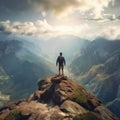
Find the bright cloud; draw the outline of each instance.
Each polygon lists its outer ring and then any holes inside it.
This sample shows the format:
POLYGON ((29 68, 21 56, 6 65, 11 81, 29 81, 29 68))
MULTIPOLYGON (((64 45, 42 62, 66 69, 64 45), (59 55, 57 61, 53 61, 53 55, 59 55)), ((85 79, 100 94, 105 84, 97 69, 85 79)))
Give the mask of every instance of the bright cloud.
POLYGON ((30 3, 35 5, 35 8, 41 11, 45 16, 48 11, 49 14, 52 13, 58 16, 60 15, 65 16, 69 14, 76 12, 74 11, 84 12, 88 12, 96 18, 102 18, 102 12, 103 12, 105 8, 109 7, 109 3, 110 4, 114 5, 114 0, 29 0, 30 3))
POLYGON ((111 40, 118 39, 120 39, 120 25, 118 26, 110 26, 106 28, 105 28, 101 31, 100 36, 102 36, 111 40))
POLYGON ((12 22, 8 20, 6 21, 0 22, 0 32, 7 33, 7 34, 22 35, 40 36, 44 36, 44 38, 47 37, 51 37, 61 35, 67 34, 78 35, 81 33, 83 33, 84 29, 87 29, 88 25, 87 24, 83 24, 79 26, 68 26, 66 25, 62 26, 56 25, 58 26, 53 26, 49 24, 48 23, 46 20, 38 20, 34 22, 23 22, 25 23, 19 22, 12 22))
POLYGON ((2 32, 12 34, 28 35, 36 35, 41 34, 50 33, 54 31, 52 28, 53 27, 49 25, 46 20, 42 21, 43 20, 39 20, 33 23, 34 22, 23 22, 25 23, 19 22, 12 22, 8 20, 6 21, 0 22, 0 32, 2 32))
POLYGON ((120 39, 120 26, 116 25, 110 25, 107 27, 99 25, 98 27, 95 27, 86 23, 82 23, 78 25, 68 26, 70 25, 56 25, 54 26, 50 24, 45 20, 38 20, 34 22, 23 22, 25 23, 19 22, 12 22, 8 20, 6 21, 0 22, 0 32, 3 33, 9 34, 18 35, 32 36, 41 37, 45 39, 48 39, 56 36, 65 35, 72 35, 77 36, 81 38, 92 39, 94 39, 98 37, 104 37, 110 39, 120 39))

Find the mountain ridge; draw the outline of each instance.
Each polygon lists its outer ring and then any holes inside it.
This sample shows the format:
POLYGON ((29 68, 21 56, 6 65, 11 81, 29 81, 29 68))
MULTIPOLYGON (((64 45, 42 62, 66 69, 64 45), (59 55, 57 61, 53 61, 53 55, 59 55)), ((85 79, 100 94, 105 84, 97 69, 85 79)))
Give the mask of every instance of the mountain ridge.
POLYGON ((71 67, 73 71, 71 72, 74 74, 74 78, 80 83, 89 91, 93 93, 99 98, 101 99, 104 104, 107 104, 107 107, 110 108, 111 111, 120 116, 120 110, 117 106, 119 106, 120 90, 120 81, 119 83, 120 75, 120 40, 118 40, 110 41, 102 38, 98 38, 100 39, 93 41, 86 47, 82 50, 82 55, 77 58, 76 58, 70 66, 71 67), (111 108, 113 107, 110 106, 114 106, 114 108, 116 107, 117 111, 111 108), (109 105, 109 101, 111 103, 113 100, 113 103, 109 105), (115 99, 117 99, 117 102, 115 102, 115 99))

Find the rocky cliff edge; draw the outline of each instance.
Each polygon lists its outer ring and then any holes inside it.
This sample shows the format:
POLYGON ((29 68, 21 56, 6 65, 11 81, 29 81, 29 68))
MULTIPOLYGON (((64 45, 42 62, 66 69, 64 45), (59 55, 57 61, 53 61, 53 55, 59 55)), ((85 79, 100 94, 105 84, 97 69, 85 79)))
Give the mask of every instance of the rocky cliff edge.
POLYGON ((12 102, 5 106, 0 109, 0 120, 120 120, 118 117, 117 117, 106 108, 103 105, 100 100, 96 98, 93 94, 88 93, 83 87, 74 81, 65 76, 57 76, 53 77, 47 77, 43 79, 38 81, 38 90, 35 92, 27 99, 20 100, 12 102))

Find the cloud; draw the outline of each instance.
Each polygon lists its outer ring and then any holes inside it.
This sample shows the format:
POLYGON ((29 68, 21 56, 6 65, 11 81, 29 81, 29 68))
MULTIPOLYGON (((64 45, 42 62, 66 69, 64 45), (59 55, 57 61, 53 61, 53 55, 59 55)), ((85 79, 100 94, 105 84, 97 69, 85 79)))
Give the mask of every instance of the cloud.
POLYGON ((14 22, 12 22, 9 20, 5 21, 0 22, 0 33, 4 33, 10 35, 8 34, 17 35, 29 36, 42 37, 44 39, 49 39, 57 36, 64 35, 71 35, 78 36, 78 37, 91 40, 96 38, 98 37, 102 37, 107 38, 112 40, 113 39, 120 39, 120 26, 119 24, 113 25, 109 23, 108 22, 107 27, 105 26, 101 23, 101 25, 94 27, 93 25, 85 23, 82 23, 78 25, 68 26, 70 25, 60 25, 54 26, 50 24, 45 20, 38 20, 34 22, 23 22, 23 23, 18 21, 14 22))
POLYGON ((3 33, 7 34, 20 35, 34 36, 38 37, 39 36, 45 38, 49 38, 61 35, 74 35, 78 36, 84 33, 85 35, 85 31, 84 30, 88 28, 88 25, 87 24, 83 24, 74 26, 64 25, 59 25, 55 26, 48 24, 49 23, 45 20, 41 21, 43 20, 38 20, 34 22, 23 22, 23 23, 18 21, 14 22, 12 22, 9 20, 5 21, 0 22, 0 32, 3 33))
POLYGON ((51 12, 56 15, 58 15, 59 13, 59 15, 64 13, 64 14, 68 14, 70 12, 72 12, 72 8, 79 6, 79 1, 75 0, 29 0, 31 4, 34 4, 36 9, 41 11, 42 12, 51 12), (67 13, 65 11, 67 10, 67 13))
POLYGON ((87 17, 83 19, 90 21, 102 22, 106 22, 111 21, 120 20, 120 16, 116 16, 115 14, 103 14, 103 17, 101 18, 89 18, 87 17))
POLYGON ((110 26, 106 28, 105 28, 101 31, 100 36, 104 37, 105 38, 112 40, 116 39, 120 39, 120 25, 118 26, 110 26))
POLYGON ((35 22, 23 22, 25 23, 19 22, 12 22, 8 20, 6 21, 4 21, 0 22, 0 32, 6 33, 8 34, 12 34, 27 35, 34 35, 45 34, 53 32, 53 31, 52 27, 48 24, 46 20, 42 21, 43 20, 38 20, 35 22))
POLYGON ((74 13, 75 11, 84 12, 90 12, 94 17, 95 18, 102 18, 102 13, 104 10, 104 9, 108 7, 110 3, 113 5, 114 5, 114 0, 29 0, 30 3, 35 5, 35 8, 41 11, 42 12, 46 13, 50 13, 54 14, 58 16, 60 15, 64 16, 70 14, 70 13, 74 13))

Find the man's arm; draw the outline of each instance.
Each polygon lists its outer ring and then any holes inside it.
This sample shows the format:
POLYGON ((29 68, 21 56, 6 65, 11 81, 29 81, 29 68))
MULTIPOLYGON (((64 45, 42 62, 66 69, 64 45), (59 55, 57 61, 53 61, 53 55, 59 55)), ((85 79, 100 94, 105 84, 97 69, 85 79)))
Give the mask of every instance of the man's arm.
POLYGON ((64 65, 66 65, 66 61, 64 57, 64 65))
POLYGON ((56 67, 59 61, 59 55, 56 61, 56 67))

